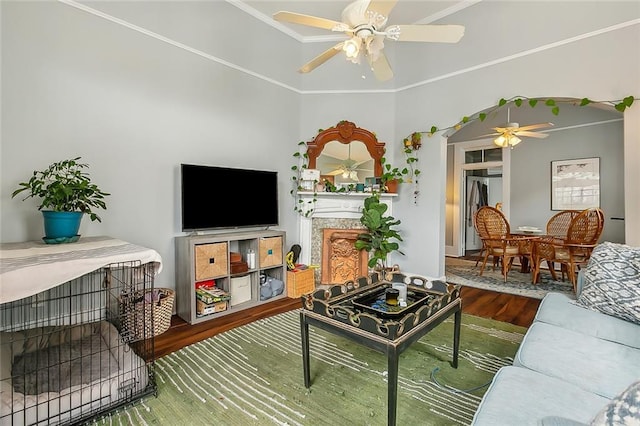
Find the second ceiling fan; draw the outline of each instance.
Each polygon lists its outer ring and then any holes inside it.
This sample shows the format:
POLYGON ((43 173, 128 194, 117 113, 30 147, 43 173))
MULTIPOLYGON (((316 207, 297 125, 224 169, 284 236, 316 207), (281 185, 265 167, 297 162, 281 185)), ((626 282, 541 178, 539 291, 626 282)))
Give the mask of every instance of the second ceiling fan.
POLYGON ((522 141, 518 136, 542 139, 547 138, 549 134, 536 131, 537 130, 551 127, 555 125, 550 122, 546 122, 522 126, 521 126, 516 122, 511 122, 510 117, 510 107, 507 110, 507 122, 504 126, 498 127, 494 127, 495 132, 484 136, 497 136, 494 140, 495 144, 501 147, 513 147, 522 141))
POLYGON ((354 63, 360 63, 361 57, 365 56, 376 78, 382 82, 393 78, 391 67, 383 51, 385 39, 397 41, 456 43, 464 36, 464 26, 458 25, 392 25, 387 27, 388 16, 398 0, 356 0, 345 8, 342 13, 342 22, 329 19, 285 11, 276 12, 273 16, 275 20, 293 23, 345 33, 349 38, 336 44, 310 61, 298 70, 302 73, 308 73, 327 61, 343 50, 347 58, 354 63))

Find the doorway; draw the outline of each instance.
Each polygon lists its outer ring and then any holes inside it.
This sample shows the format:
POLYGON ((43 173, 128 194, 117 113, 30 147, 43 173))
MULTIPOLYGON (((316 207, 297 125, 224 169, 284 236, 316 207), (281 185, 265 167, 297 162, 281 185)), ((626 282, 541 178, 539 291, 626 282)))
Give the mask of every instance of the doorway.
POLYGON ((502 180, 502 167, 496 167, 488 169, 478 169, 464 170, 465 180, 465 194, 462 207, 465 213, 464 229, 464 257, 472 257, 480 251, 482 244, 474 225, 474 216, 478 209, 484 206, 490 206, 502 208, 503 201, 502 180))
POLYGON ((455 257, 462 257, 468 255, 472 256, 480 251, 481 243, 473 223, 473 218, 477 209, 485 205, 495 206, 499 203, 503 212, 508 216, 509 204, 509 165, 510 153, 509 149, 496 148, 492 140, 477 140, 468 142, 461 142, 453 144, 448 148, 449 166, 447 185, 450 190, 447 203, 451 208, 451 213, 446 216, 447 227, 452 237, 445 246, 445 255, 455 257))

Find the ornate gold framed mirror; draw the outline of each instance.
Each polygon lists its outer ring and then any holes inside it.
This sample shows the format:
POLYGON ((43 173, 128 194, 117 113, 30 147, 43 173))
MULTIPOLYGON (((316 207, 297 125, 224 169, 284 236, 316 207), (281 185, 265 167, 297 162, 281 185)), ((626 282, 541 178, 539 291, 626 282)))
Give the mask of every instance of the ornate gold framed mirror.
POLYGON ((385 151, 385 142, 379 142, 375 134, 365 129, 357 127, 354 123, 347 121, 341 121, 335 126, 318 133, 314 140, 307 143, 308 164, 310 169, 320 169, 321 177, 329 180, 335 184, 337 179, 346 182, 364 182, 366 177, 378 177, 382 175, 382 166, 381 159, 385 151))

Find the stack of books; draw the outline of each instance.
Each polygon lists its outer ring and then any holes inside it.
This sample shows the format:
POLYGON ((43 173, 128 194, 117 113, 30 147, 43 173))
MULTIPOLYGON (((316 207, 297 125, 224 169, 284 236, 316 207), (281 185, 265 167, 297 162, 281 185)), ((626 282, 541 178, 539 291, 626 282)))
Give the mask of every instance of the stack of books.
POLYGON ((196 289, 196 311, 198 316, 208 315, 227 310, 228 302, 231 298, 230 294, 216 287, 204 287, 196 289))

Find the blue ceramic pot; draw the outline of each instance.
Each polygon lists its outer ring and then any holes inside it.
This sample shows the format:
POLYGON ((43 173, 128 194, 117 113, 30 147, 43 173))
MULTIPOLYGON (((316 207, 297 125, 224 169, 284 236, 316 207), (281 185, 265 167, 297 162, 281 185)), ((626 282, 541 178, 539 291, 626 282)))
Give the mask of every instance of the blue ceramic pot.
POLYGON ((44 218, 45 238, 50 239, 67 239, 77 236, 83 214, 85 213, 80 212, 45 211, 44 211, 42 213, 44 218))

